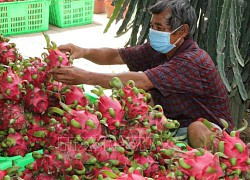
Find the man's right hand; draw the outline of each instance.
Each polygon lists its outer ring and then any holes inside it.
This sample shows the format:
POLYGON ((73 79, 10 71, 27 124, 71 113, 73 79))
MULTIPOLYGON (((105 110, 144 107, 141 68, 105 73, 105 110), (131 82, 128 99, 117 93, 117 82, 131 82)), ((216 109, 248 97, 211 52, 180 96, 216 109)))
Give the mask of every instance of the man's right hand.
POLYGON ((63 53, 69 52, 70 54, 71 59, 76 59, 83 58, 86 53, 86 50, 85 49, 75 45, 71 43, 67 44, 58 46, 58 49, 63 52, 65 52, 63 53))

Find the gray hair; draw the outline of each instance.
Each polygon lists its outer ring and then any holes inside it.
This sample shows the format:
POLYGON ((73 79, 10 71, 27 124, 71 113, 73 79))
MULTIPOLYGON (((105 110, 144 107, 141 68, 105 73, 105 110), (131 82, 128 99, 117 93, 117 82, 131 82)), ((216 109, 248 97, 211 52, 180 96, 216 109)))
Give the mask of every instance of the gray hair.
POLYGON ((197 19, 196 14, 194 9, 190 4, 188 0, 160 0, 154 5, 149 8, 149 12, 152 14, 158 14, 162 13, 165 9, 170 9, 172 13, 170 18, 167 18, 166 16, 166 25, 170 26, 171 28, 171 30, 173 30, 177 28, 183 24, 188 24, 189 26, 189 32, 186 38, 193 37, 193 36, 195 32, 197 23, 197 19))

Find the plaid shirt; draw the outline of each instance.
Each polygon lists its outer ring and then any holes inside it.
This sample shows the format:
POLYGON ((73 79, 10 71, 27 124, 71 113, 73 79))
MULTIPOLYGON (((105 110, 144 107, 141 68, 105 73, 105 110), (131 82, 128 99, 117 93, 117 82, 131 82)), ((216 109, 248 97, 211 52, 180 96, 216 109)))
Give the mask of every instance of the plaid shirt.
POLYGON ((123 48, 119 49, 120 54, 123 60, 131 71, 144 71, 154 86, 155 88, 150 91, 155 104, 158 104, 162 106, 166 117, 178 120, 182 127, 187 127, 191 122, 195 121, 199 118, 204 118, 222 127, 223 127, 219 120, 221 118, 228 121, 231 131, 233 126, 232 119, 229 109, 229 101, 227 91, 212 60, 206 52, 198 47, 197 43, 191 39, 187 39, 169 60, 164 54, 159 53, 152 49, 148 43, 134 47, 123 48))

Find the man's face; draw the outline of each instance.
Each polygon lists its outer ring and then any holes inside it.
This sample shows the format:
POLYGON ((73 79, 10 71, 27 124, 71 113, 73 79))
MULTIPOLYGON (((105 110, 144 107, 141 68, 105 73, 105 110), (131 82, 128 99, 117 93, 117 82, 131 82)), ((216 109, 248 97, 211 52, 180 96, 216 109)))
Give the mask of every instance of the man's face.
POLYGON ((168 9, 166 9, 166 10, 159 14, 154 14, 152 15, 151 24, 150 24, 152 29, 159 31, 167 32, 171 32, 171 27, 167 25, 166 24, 166 19, 169 19, 171 16, 171 11, 168 9))
MULTIPOLYGON (((174 30, 168 25, 167 24, 166 19, 169 19, 171 16, 171 11, 170 9, 166 9, 166 10, 159 14, 153 14, 152 17, 151 22, 150 24, 152 29, 159 31, 166 32, 170 32, 170 33, 174 30)), ((177 32, 176 32, 172 34, 171 33, 170 40, 171 44, 175 43, 181 36, 181 33, 180 35, 178 30, 177 32)))

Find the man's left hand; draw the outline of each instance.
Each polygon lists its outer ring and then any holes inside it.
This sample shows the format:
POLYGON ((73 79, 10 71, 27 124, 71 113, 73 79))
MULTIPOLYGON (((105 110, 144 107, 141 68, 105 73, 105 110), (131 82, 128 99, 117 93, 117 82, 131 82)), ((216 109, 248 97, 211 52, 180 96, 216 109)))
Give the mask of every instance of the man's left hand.
POLYGON ((83 84, 84 82, 84 78, 86 74, 87 76, 87 71, 83 70, 83 69, 72 66, 62 66, 64 67, 59 67, 55 68, 49 72, 53 76, 54 80, 64 83, 64 84, 73 85, 83 84))

